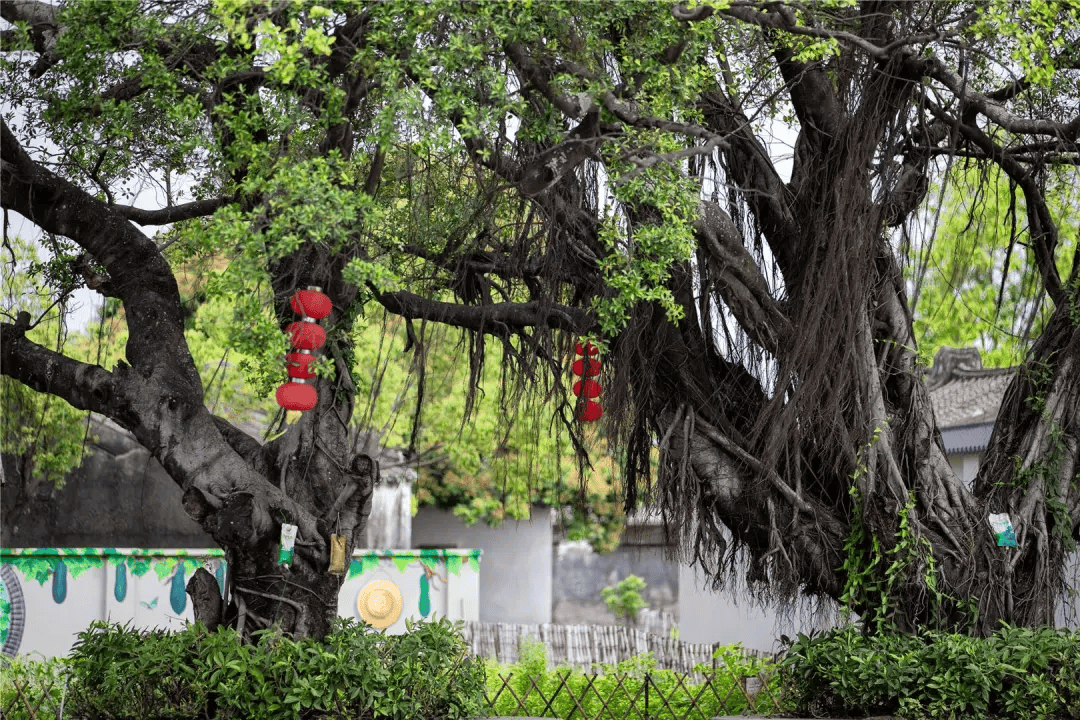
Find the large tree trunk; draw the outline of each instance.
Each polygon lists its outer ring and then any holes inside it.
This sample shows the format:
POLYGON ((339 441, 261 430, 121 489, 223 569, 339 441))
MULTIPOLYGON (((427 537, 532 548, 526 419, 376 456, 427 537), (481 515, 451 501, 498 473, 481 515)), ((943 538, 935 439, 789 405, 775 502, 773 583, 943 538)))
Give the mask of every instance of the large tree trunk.
POLYGON ((275 623, 296 636, 324 636, 337 613, 337 597, 344 577, 328 574, 331 534, 346 537, 347 559, 355 546, 363 546, 373 487, 379 474, 377 462, 365 454, 353 455, 344 423, 351 408, 342 406, 329 380, 320 383, 320 403, 279 439, 264 446, 224 420, 210 415, 199 399, 176 394, 168 377, 158 371, 146 378, 124 364, 111 373, 99 367, 80 366, 30 342, 4 326, 4 372, 34 384, 41 368, 51 375, 51 391, 66 394, 74 403, 99 412, 112 410, 161 463, 184 490, 183 509, 205 529, 225 551, 229 569, 224 611, 215 581, 213 594, 192 592, 196 618, 214 627, 224 620, 248 632, 275 623), (300 527, 292 566, 278 565, 277 546, 283 522, 300 527))
POLYGON ((825 303, 780 375, 791 380, 771 388, 772 399, 719 354, 693 319, 677 330, 645 310, 630 337, 653 337, 649 345, 618 348, 628 364, 658 363, 658 383, 633 398, 656 414, 655 436, 661 439, 660 494, 669 527, 684 529, 685 551, 719 580, 738 546, 750 551, 749 579, 772 596, 794 597, 800 590, 847 602, 864 617, 886 606, 889 623, 906 632, 921 626, 969 628, 983 635, 994 631, 1000 620, 1027 626, 1053 622, 1055 606, 1063 596, 1065 558, 1080 537, 1080 476, 1077 456, 1080 431, 1080 331, 1070 313, 1080 302, 1075 285, 1067 303, 1057 307, 1044 333, 1009 386, 986 458, 974 487, 965 486, 947 460, 926 385, 917 367, 904 294, 888 247, 872 227, 839 253, 844 263, 874 247, 874 279, 852 299, 831 297, 825 278, 853 277, 826 259, 805 300, 792 292, 790 302, 825 303), (987 521, 992 512, 1008 512, 1016 529, 1019 548, 999 547, 987 521), (877 541, 879 568, 848 596, 849 557, 869 568, 877 541), (889 588, 884 570, 896 558, 905 561, 889 588), (729 547, 718 526, 728 527, 737 547, 729 547))
POLYGON ((1080 284, 1073 282, 1066 303, 1058 305, 1042 335, 1007 390, 990 444, 973 489, 979 504, 977 520, 985 524, 986 512, 1008 512, 1016 531, 1018 548, 1001 548, 984 536, 976 547, 976 572, 966 571, 960 580, 978 592, 980 610, 991 623, 998 618, 1025 625, 1054 622, 1056 602, 1062 600, 1067 556, 1075 552, 1080 538, 1080 325, 1075 308, 1080 307, 1080 284))
MULTIPOLYGON (((1080 432, 1080 332, 1076 321, 1080 284, 1066 285, 1057 295, 1053 318, 1009 388, 988 456, 974 488, 964 486, 948 462, 920 370, 902 275, 885 231, 896 201, 874 200, 871 170, 883 134, 913 90, 902 65, 877 68, 850 114, 839 113, 818 68, 792 69, 792 99, 803 123, 791 184, 781 183, 737 106, 719 92, 704 103, 710 125, 733 139, 724 167, 739 189, 738 204, 753 215, 783 277, 786 298, 774 301, 737 223, 717 204, 702 205, 696 262, 685 265, 674 280, 688 319, 674 328, 651 308, 641 306, 614 350, 625 396, 608 401, 639 412, 629 432, 631 488, 635 471, 645 473, 650 436, 660 439, 659 496, 669 528, 680 529, 683 556, 700 563, 719 585, 741 546, 748 550, 750 585, 772 599, 819 594, 850 605, 861 616, 906 631, 929 625, 991 633, 1001 620, 1023 625, 1051 622, 1063 589, 1064 558, 1080 537, 1080 486, 1077 457, 1080 432), (986 516, 1008 511, 1016 528, 1019 548, 998 547, 986 516), (741 339, 713 325, 720 299, 742 334, 741 339), (757 346, 776 360, 758 361, 756 377, 748 377, 757 346), (646 367, 653 383, 634 382, 646 367)), ((1024 186, 1030 216, 1046 202, 1024 186)))
MULTIPOLYGON (((282 523, 298 524, 298 516, 251 493, 234 493, 226 496, 217 508, 197 486, 189 489, 184 498, 184 509, 206 529, 225 550, 228 567, 224 604, 216 591, 199 594, 199 585, 212 586, 194 576, 189 583, 196 619, 212 627, 224 621, 244 633, 278 624, 283 629, 300 637, 324 637, 338 613, 338 595, 345 575, 329 573, 331 535, 346 537, 346 568, 354 548, 363 546, 367 519, 370 513, 372 492, 379 473, 377 461, 365 454, 354 455, 350 463, 349 435, 330 408, 331 402, 320 397, 320 408, 311 411, 279 441, 262 448, 250 446, 250 462, 314 518, 314 536, 299 532, 292 563, 279 565, 277 547, 282 523), (269 534, 259 531, 269 523, 269 534)), ((236 442, 248 443, 246 436, 236 442)))

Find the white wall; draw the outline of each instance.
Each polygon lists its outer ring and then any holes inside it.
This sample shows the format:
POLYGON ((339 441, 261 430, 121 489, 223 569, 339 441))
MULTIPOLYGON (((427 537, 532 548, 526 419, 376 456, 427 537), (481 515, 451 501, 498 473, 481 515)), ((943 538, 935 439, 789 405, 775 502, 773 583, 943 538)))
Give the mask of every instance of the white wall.
POLYGON ((413 547, 456 547, 483 549, 482 572, 479 579, 480 606, 478 619, 483 622, 495 622, 539 624, 552 622, 552 520, 550 508, 534 505, 531 518, 525 521, 507 521, 495 529, 482 522, 469 526, 450 512, 433 508, 420 508, 412 523, 413 547))
POLYGON ((1066 559, 1066 580, 1076 592, 1076 594, 1059 602, 1055 618, 1055 625, 1060 628, 1069 628, 1075 630, 1080 630, 1080 550, 1066 559))
POLYGON ((355 552, 348 576, 338 595, 338 616, 364 622, 357 605, 363 588, 375 580, 385 580, 394 583, 402 595, 403 610, 397 621, 385 629, 388 634, 401 634, 406 632, 406 619, 444 617, 452 620, 478 620, 479 598, 479 567, 482 553, 469 549, 446 550, 439 549, 423 555, 418 551, 410 549, 393 550, 359 550, 355 552), (429 610, 426 615, 421 608, 421 585, 426 585, 429 602, 429 610))
POLYGON ((698 567, 680 565, 679 582, 679 639, 685 642, 730 644, 741 643, 743 647, 772 653, 781 649, 777 639, 783 633, 793 638, 799 633, 836 626, 835 604, 829 601, 829 609, 817 618, 806 605, 782 617, 774 607, 764 610, 737 589, 727 588, 714 593, 698 567))
POLYGON ((394 482, 385 481, 374 486, 371 511, 366 529, 366 547, 371 548, 412 548, 411 529, 412 521, 411 514, 412 484, 406 481, 394 482))
POLYGON ((961 478, 968 488, 971 488, 978 471, 984 453, 971 453, 969 454, 949 456, 949 463, 956 475, 961 478))
MULTIPOLYGON (((0 640, 8 650, 14 644, 7 642, 22 616, 22 637, 11 652, 36 653, 48 657, 68 654, 79 633, 95 620, 124 623, 130 621, 135 627, 179 629, 194 619, 190 601, 183 588, 197 567, 205 567, 223 583, 225 567, 221 549, 165 550, 140 550, 81 548, 23 549, 0 551, 0 564, 7 566, 0 589, 3 611, 0 640)), ((339 596, 339 616, 363 621, 356 604, 363 587, 375 580, 387 580, 397 585, 402 597, 402 611, 398 620, 386 629, 390 635, 406 632, 405 619, 425 617, 420 600, 424 584, 428 594, 428 619, 436 616, 456 620, 479 620, 480 552, 467 548, 423 553, 413 550, 356 550, 339 596)))
POLYGON ((165 550, 126 550, 91 548, 4 548, 0 554, 0 564, 7 566, 3 585, 5 650, 22 654, 35 653, 48 657, 67 654, 81 631, 86 630, 92 621, 131 622, 135 627, 179 629, 193 619, 189 598, 184 591, 185 582, 198 567, 204 567, 216 575, 223 561, 221 549, 165 550), (13 618, 16 614, 23 618, 21 641, 12 644, 13 618))

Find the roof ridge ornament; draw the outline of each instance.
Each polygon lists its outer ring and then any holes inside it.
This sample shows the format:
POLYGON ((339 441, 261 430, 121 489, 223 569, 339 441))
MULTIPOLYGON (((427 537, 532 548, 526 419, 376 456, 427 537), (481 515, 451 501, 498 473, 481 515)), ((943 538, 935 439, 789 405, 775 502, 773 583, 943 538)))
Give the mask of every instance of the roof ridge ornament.
POLYGON ((936 353, 933 364, 929 371, 927 380, 929 389, 933 389, 963 377, 968 377, 972 373, 977 373, 983 369, 980 351, 976 347, 958 348, 943 346, 936 353))

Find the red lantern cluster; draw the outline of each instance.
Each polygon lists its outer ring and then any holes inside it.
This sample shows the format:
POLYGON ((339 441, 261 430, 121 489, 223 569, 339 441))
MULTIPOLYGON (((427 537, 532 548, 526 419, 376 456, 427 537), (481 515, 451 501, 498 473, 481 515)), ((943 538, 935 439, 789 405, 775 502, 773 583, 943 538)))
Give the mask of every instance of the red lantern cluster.
POLYGON ((572 367, 573 373, 582 378, 573 384, 573 392, 579 399, 577 403, 577 418, 586 421, 594 421, 602 418, 602 407, 594 400, 600 396, 602 388, 600 384, 592 378, 599 376, 601 369, 601 364, 596 358, 599 352, 598 348, 589 343, 576 343, 574 348, 576 355, 583 356, 575 360, 572 367))
POLYGON ((289 324, 286 329, 292 347, 297 350, 286 355, 287 370, 290 380, 277 388, 276 398, 279 405, 287 410, 304 411, 313 409, 318 401, 318 393, 315 387, 306 382, 316 377, 309 367, 315 358, 313 351, 322 348, 326 340, 326 332, 316 321, 329 316, 332 309, 332 301, 317 287, 309 287, 294 294, 290 301, 291 308, 301 316, 301 320, 289 324))

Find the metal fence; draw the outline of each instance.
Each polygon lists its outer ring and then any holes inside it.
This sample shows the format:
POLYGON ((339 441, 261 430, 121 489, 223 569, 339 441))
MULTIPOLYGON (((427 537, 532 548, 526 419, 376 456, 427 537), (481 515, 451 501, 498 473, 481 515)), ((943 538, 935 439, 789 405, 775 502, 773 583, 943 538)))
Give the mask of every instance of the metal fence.
MULTIPOLYGON (((695 666, 705 664, 716 670, 714 655, 720 644, 699 644, 682 642, 671 637, 622 626, 494 623, 465 622, 463 635, 475 655, 508 664, 518 661, 522 638, 545 642, 549 666, 566 665, 589 669, 595 664, 612 665, 651 651, 657 663, 655 668, 693 674, 695 666)), ((740 649, 739 653, 748 658, 771 659, 771 654, 749 649, 740 649)))
MULTIPOLYGON (((489 713, 503 717, 549 717, 567 720, 707 720, 721 714, 773 712, 783 710, 774 688, 770 686, 772 670, 748 675, 744 668, 733 669, 722 662, 718 670, 696 683, 690 676, 676 673, 661 681, 654 672, 640 675, 618 674, 585 674, 572 682, 570 671, 556 673, 557 682, 553 690, 550 680, 516 673, 497 676, 498 686, 494 692, 485 692, 489 713)), ((64 720, 64 684, 58 677, 54 682, 12 678, 6 689, 10 691, 0 709, 0 718, 15 720, 64 720)))

